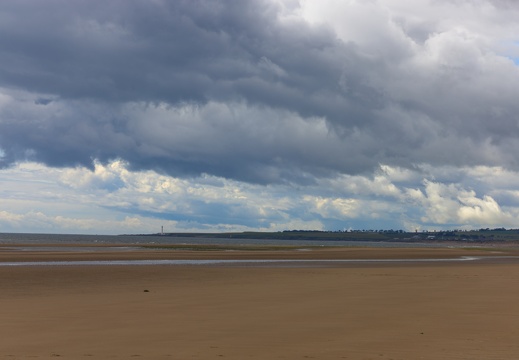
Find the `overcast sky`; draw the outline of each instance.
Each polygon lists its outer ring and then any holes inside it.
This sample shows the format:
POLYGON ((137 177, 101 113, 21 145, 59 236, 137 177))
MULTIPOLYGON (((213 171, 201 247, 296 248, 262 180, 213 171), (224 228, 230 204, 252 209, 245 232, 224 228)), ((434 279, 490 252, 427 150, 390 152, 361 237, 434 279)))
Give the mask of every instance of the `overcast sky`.
POLYGON ((165 231, 225 231, 305 229, 330 230, 359 229, 440 229, 519 228, 519 4, 510 0, 356 0, 227 0, 117 1, 7 0, 0 3, 0 232, 95 233, 141 233, 165 231))

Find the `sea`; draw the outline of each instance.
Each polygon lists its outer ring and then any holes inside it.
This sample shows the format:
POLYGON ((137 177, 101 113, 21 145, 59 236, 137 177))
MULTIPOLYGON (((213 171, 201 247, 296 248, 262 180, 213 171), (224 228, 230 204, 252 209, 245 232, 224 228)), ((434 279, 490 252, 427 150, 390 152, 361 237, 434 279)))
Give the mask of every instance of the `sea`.
POLYGON ((255 245, 308 246, 331 246, 335 247, 339 246, 348 247, 382 247, 386 248, 395 247, 419 248, 428 247, 445 247, 445 244, 441 244, 432 242, 408 242, 386 241, 362 241, 340 240, 282 240, 257 238, 253 239, 219 238, 189 237, 182 237, 162 235, 88 235, 66 234, 46 234, 24 233, 0 233, 0 244, 35 245, 42 244, 71 245, 129 245, 206 245, 255 245))

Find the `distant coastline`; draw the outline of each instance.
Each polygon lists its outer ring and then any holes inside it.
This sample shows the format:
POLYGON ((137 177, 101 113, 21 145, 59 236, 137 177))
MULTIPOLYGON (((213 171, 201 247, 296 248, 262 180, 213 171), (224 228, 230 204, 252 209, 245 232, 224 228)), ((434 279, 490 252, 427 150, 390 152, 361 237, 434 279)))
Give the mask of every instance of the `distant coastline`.
POLYGON ((275 232, 237 232, 215 233, 167 232, 161 233, 130 235, 133 236, 160 236, 186 238, 231 239, 254 239, 277 240, 346 241, 402 242, 431 242, 435 243, 448 242, 479 243, 519 243, 519 229, 482 229, 466 231, 462 230, 446 231, 436 231, 408 232, 401 230, 368 230, 346 231, 317 231, 291 230, 275 232))

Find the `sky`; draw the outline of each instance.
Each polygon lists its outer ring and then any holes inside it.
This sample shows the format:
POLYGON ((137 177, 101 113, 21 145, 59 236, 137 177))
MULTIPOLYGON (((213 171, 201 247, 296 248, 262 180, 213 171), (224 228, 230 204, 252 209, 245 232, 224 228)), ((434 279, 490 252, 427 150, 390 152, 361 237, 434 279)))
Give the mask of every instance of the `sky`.
POLYGON ((195 232, 380 229, 426 230, 519 227, 519 4, 510 0, 149 0, 82 0, 4 0, 0 2, 0 232, 121 234, 168 232, 195 232))

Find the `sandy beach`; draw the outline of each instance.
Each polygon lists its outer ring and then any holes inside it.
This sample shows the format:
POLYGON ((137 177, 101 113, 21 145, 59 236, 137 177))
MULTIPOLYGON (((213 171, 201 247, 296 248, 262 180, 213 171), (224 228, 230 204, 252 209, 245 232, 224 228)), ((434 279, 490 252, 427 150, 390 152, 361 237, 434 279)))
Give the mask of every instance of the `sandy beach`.
POLYGON ((507 257, 519 255, 516 250, 335 248, 328 249, 244 251, 214 251, 114 249, 81 251, 72 247, 66 251, 47 249, 21 250, 9 245, 0 249, 0 263, 19 261, 178 259, 454 259, 464 256, 503 257, 480 261, 323 263, 311 266, 281 265, 257 266, 249 264, 220 265, 88 266, 0 266, 1 295, 0 359, 116 359, 312 359, 515 359, 519 353, 519 260, 507 257))

